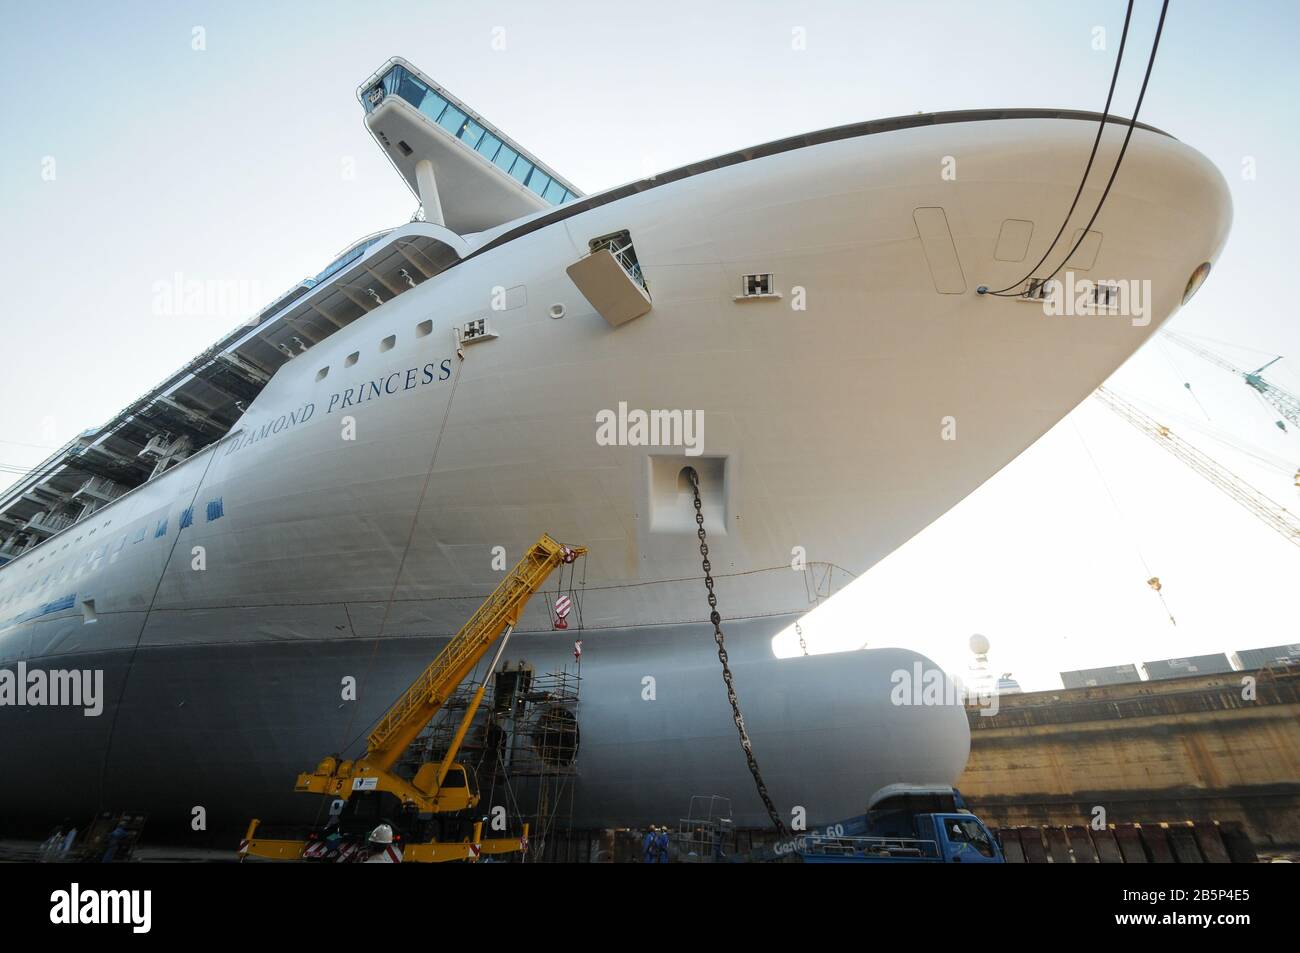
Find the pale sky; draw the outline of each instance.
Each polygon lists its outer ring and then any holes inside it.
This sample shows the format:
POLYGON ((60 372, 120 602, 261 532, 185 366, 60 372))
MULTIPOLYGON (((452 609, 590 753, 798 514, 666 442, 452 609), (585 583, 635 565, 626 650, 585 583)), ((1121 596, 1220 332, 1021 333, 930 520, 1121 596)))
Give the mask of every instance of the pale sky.
MULTIPOLYGON (((1101 109, 1123 18, 1123 0, 1076 3, 797 2, 683 3, 21 3, 4 0, 1 36, 0 249, 9 304, 1 321, 0 486, 84 428, 99 424, 363 234, 405 222, 417 204, 365 132, 354 88, 392 54, 410 59, 588 193, 783 135, 920 110, 1034 106, 1101 109), (243 282, 251 307, 182 317, 153 314, 153 287, 179 273, 187 279, 243 282), (1093 50, 1094 26, 1107 28, 1107 50, 1093 50), (807 49, 791 49, 796 28, 807 49)), ((961 672, 970 633, 991 638, 991 664, 1031 689, 1059 687, 1057 671, 1298 641, 1293 605, 1300 551, 1098 404, 1087 403, 969 498, 843 592, 806 626, 813 651, 888 643, 914 646, 961 672), (1176 628, 1145 580, 1159 575, 1176 628)), ((1293 241, 1282 229, 1300 200, 1295 171, 1300 73, 1293 57, 1300 12, 1294 3, 1179 2, 1172 5, 1142 118, 1200 149, 1221 168, 1233 192, 1236 224, 1213 275, 1172 327, 1238 345, 1221 351, 1241 364, 1289 355, 1269 372, 1276 383, 1300 393, 1300 334, 1285 284, 1294 272, 1293 241)), ((1111 384, 1278 502, 1296 508, 1300 436, 1282 433, 1246 385, 1170 345, 1150 345, 1117 374, 1111 384)), ((1140 0, 1115 111, 1130 111, 1160 4, 1140 0)))

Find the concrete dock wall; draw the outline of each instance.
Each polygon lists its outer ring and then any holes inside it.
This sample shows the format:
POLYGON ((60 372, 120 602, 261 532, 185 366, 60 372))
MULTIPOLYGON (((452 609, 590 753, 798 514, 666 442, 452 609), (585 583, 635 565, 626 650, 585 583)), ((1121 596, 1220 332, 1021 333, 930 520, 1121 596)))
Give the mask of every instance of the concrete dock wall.
POLYGON ((1100 808, 1107 824, 1207 821, 1240 822, 1259 850, 1300 848, 1300 665, 1160 681, 1000 696, 998 713, 990 716, 968 707, 972 755, 958 785, 973 809, 992 827, 1089 825, 1100 808))

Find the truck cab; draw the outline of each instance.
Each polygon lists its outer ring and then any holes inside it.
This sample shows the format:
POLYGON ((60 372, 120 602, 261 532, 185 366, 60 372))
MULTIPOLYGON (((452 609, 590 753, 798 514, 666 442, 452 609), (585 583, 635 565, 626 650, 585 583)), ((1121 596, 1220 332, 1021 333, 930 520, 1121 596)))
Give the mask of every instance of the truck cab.
POLYGON ((866 814, 827 827, 802 837, 796 851, 805 863, 1004 863, 1004 858, 997 840, 980 819, 969 811, 956 788, 925 788, 907 785, 891 785, 872 798, 866 814))

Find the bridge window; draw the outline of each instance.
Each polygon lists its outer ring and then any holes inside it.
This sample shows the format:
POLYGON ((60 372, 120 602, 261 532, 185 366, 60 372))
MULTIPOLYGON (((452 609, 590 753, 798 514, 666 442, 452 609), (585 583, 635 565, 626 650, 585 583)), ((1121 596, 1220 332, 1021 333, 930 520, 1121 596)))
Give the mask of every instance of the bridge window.
POLYGON ((503 144, 493 160, 494 164, 505 171, 509 172, 518 157, 518 153, 510 147, 503 144))
POLYGON ((438 125, 454 135, 460 131, 467 118, 465 113, 453 106, 449 105, 438 120, 438 125))
POLYGON ((500 140, 490 133, 485 133, 475 149, 489 161, 493 161, 498 151, 502 145, 500 140))
POLYGON ((423 94, 423 99, 415 102, 420 111, 436 122, 447 106, 446 100, 431 90, 423 94))
POLYGON ((540 196, 544 194, 547 188, 551 183, 550 177, 538 169, 533 168, 527 182, 527 186, 535 193, 540 196))
POLYGON ((471 120, 467 120, 460 131, 460 139, 472 148, 476 147, 485 132, 482 126, 471 120))
MULTIPOLYGON (((539 172, 536 184, 528 180, 534 171, 534 163, 520 156, 518 151, 504 144, 501 138, 489 132, 484 125, 470 118, 466 110, 455 105, 401 65, 394 65, 379 82, 361 97, 363 106, 368 113, 373 111, 390 95, 396 95, 414 107, 428 119, 508 173, 518 181, 525 184, 549 203, 558 205, 573 198, 574 194, 558 184, 553 189, 550 175, 539 172)), ((404 141, 397 145, 405 155, 411 155, 413 151, 404 141)))

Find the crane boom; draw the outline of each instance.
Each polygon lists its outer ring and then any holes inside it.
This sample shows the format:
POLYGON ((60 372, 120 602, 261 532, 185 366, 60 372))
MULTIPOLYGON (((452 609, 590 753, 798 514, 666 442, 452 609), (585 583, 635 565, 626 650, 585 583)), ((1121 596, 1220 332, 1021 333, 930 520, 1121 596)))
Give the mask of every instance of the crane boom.
MULTIPOLYGON (((391 770, 411 744, 503 633, 512 630, 531 596, 539 590, 554 569, 587 553, 586 547, 566 547, 545 534, 528 551, 451 640, 381 718, 368 738, 366 753, 355 761, 340 761, 335 755, 324 758, 313 772, 299 775, 297 791, 328 794, 346 799, 353 790, 384 790, 423 811, 437 813, 469 807, 477 800, 460 765, 453 785, 447 779, 464 735, 464 724, 441 762, 424 764, 410 780, 398 775, 391 770)), ((465 715, 471 719, 483 695, 481 686, 465 715)))
POLYGON ((1239 377, 1249 386, 1260 394, 1265 400, 1294 425, 1300 427, 1300 398, 1262 377, 1262 372, 1281 358, 1275 358, 1253 372, 1239 367, 1221 356, 1179 333, 1167 329, 1161 332, 1163 336, 1206 361, 1239 377))
POLYGON ((508 626, 514 626, 529 599, 543 584, 556 567, 586 553, 585 547, 564 547, 546 534, 530 549, 456 635, 386 713, 369 736, 366 760, 372 765, 385 770, 391 767, 508 626))
MULTIPOLYGON (((502 641, 488 671, 493 671, 525 606, 555 569, 586 554, 587 548, 564 546, 545 534, 525 554, 464 625, 382 717, 368 737, 366 754, 352 762, 332 755, 322 759, 313 772, 298 775, 296 791, 334 796, 345 804, 339 821, 358 800, 379 799, 376 810, 389 814, 363 814, 368 831, 378 815, 421 828, 405 844, 404 860, 429 862, 476 859, 480 854, 516 853, 527 849, 528 824, 524 824, 522 837, 482 838, 482 821, 475 823, 472 838, 456 841, 428 839, 422 825, 435 816, 454 816, 476 807, 480 799, 474 774, 455 759, 484 696, 488 678, 478 686, 441 761, 421 763, 410 778, 393 769, 408 747, 498 640, 502 641)), ((261 820, 254 818, 249 824, 238 855, 282 860, 307 858, 309 844, 322 845, 317 831, 308 839, 270 839, 258 836, 261 820)))
POLYGON ((1158 422, 1129 402, 1102 386, 1093 394, 1113 411, 1152 439, 1293 544, 1300 547, 1300 520, 1296 516, 1197 449, 1176 436, 1168 427, 1158 422))

